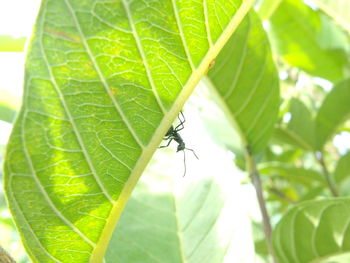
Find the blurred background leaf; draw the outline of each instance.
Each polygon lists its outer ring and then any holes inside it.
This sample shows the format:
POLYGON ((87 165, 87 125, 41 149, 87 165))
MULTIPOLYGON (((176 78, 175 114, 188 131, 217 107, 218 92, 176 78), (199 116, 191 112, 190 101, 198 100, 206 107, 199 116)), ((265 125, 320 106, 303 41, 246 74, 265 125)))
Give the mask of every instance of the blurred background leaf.
POLYGON ((348 58, 344 50, 327 46, 321 42, 322 39, 329 42, 329 38, 325 39, 321 37, 324 28, 323 24, 329 23, 327 19, 321 19, 320 12, 314 10, 310 7, 306 5, 300 0, 283 0, 270 18, 269 23, 268 31, 270 35, 274 50, 291 66, 299 68, 315 76, 318 76, 335 82, 341 80, 344 75, 345 68, 348 62, 348 58))
POLYGON ((316 146, 318 150, 322 149, 324 145, 335 133, 340 125, 344 123, 350 116, 350 108, 349 104, 350 100, 350 78, 336 85, 330 92, 326 97, 319 110, 316 117, 316 146))
POLYGON ((305 150, 312 150, 314 147, 314 123, 313 118, 310 111, 302 101, 296 98, 293 98, 290 100, 288 113, 289 119, 287 125, 283 124, 276 128, 274 135, 277 140, 299 147, 305 150))
POLYGON ((240 204, 237 192, 239 185, 230 175, 223 176, 219 174, 208 176, 192 176, 182 178, 161 161, 166 155, 159 153, 155 156, 158 161, 149 166, 148 170, 141 178, 130 200, 114 233, 105 258, 106 263, 122 262, 127 263, 152 263, 156 262, 179 263, 183 262, 196 263, 221 263, 226 262, 235 263, 250 263, 254 261, 253 244, 249 220, 244 208, 240 204))
POLYGON ((217 57, 214 68, 209 71, 208 76, 212 85, 208 85, 213 88, 219 102, 219 105, 223 107, 227 119, 229 119, 240 135, 243 143, 243 147, 249 146, 254 153, 261 152, 267 144, 273 131, 275 123, 277 119, 280 101, 279 92, 279 81, 277 72, 273 61, 269 43, 266 34, 258 17, 254 12, 250 12, 249 16, 245 18, 234 34, 217 57))
MULTIPOLYGON (((283 218, 278 224, 275 229, 273 235, 274 246, 276 254, 281 263, 301 263, 316 262, 312 260, 324 258, 338 254, 350 252, 350 230, 349 225, 350 211, 348 208, 350 204, 350 199, 334 199, 305 202, 294 206, 283 218)), ((339 263, 343 261, 332 261, 339 263)))
POLYGON ((0 35, 0 52, 20 52, 24 51, 25 41, 26 41, 26 37, 22 37, 16 38, 12 36, 8 35, 0 35))
POLYGON ((329 15, 341 26, 350 33, 350 15, 349 17, 350 9, 350 2, 347 0, 314 0, 321 9, 329 15))

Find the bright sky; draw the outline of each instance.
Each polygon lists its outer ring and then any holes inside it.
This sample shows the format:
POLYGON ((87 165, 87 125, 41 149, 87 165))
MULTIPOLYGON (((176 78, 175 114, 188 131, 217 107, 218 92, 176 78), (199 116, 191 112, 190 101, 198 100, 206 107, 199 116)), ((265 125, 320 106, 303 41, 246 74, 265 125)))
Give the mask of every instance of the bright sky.
POLYGON ((40 2, 40 0, 0 0, 0 35, 11 35, 15 37, 28 36, 30 35, 32 29, 32 25, 35 19, 40 2))

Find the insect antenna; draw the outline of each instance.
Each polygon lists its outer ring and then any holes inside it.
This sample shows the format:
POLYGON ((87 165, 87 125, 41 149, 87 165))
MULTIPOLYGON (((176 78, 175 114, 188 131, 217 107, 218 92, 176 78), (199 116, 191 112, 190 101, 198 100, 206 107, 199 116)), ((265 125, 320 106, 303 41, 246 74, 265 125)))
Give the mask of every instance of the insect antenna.
POLYGON ((185 151, 183 151, 184 161, 184 172, 183 177, 185 177, 186 173, 186 162, 185 151))
MULTIPOLYGON (((185 177, 186 173, 186 161, 185 150, 183 150, 184 162, 184 173, 183 177, 185 177)), ((198 160, 199 160, 199 159, 194 150, 189 148, 184 148, 187 150, 191 151, 198 160)))
POLYGON ((194 150, 189 148, 184 148, 187 150, 191 151, 198 160, 199 160, 199 159, 194 150))

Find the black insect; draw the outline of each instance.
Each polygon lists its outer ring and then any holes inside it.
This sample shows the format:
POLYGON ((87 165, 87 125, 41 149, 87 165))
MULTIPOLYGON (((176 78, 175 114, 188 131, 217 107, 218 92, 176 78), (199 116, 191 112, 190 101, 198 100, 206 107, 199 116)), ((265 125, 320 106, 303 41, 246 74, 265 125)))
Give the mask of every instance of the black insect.
POLYGON ((180 122, 175 128, 172 125, 169 129, 166 134, 164 138, 164 140, 168 140, 168 142, 166 145, 158 147, 161 148, 163 148, 168 147, 173 140, 177 142, 178 144, 177 148, 177 152, 182 151, 183 151, 184 155, 184 177, 186 174, 186 164, 185 151, 183 150, 188 150, 192 152, 197 159, 199 159, 194 150, 189 148, 186 148, 185 143, 179 133, 182 129, 184 129, 185 118, 182 112, 179 113, 178 118, 180 122), (182 120, 180 117, 181 114, 182 120))

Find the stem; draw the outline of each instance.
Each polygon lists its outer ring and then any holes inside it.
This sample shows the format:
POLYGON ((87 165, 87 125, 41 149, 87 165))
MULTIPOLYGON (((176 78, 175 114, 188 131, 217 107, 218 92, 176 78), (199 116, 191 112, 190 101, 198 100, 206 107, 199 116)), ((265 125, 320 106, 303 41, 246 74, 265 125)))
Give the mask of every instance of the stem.
POLYGON ((0 262, 3 263, 16 263, 14 259, 0 246, 0 262))
POLYGON ((268 248, 269 252, 272 257, 274 263, 278 263, 273 251, 272 240, 272 231, 269 214, 268 214, 264 197, 263 192, 262 185, 259 172, 258 172, 254 158, 248 145, 246 148, 246 159, 248 172, 251 179, 256 192, 257 197, 261 214, 262 214, 263 222, 263 227, 268 248))
POLYGON ((337 197, 338 196, 339 196, 336 186, 333 181, 331 177, 328 169, 324 160, 324 157, 322 152, 316 152, 315 155, 316 160, 318 161, 322 168, 324 176, 326 180, 328 187, 330 190, 333 196, 337 197))

